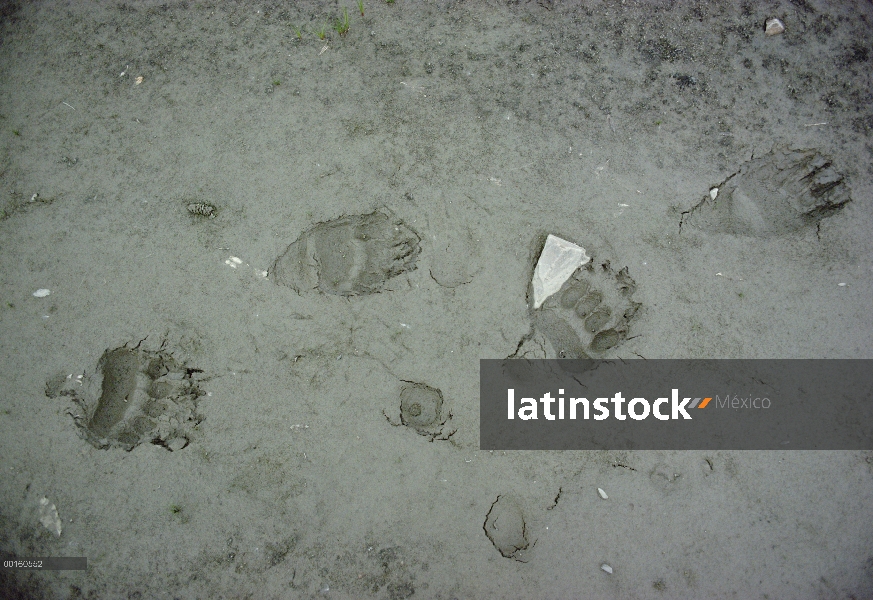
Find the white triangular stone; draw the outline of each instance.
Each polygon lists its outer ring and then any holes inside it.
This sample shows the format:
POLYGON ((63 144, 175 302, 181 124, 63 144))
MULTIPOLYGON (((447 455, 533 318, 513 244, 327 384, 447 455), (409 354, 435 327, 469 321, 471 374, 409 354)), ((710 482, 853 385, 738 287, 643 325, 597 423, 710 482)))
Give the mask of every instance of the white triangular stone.
POLYGON ((550 234, 547 238, 542 252, 535 268, 533 279, 534 309, 539 308, 547 298, 556 293, 577 269, 591 260, 583 248, 573 243, 550 234))

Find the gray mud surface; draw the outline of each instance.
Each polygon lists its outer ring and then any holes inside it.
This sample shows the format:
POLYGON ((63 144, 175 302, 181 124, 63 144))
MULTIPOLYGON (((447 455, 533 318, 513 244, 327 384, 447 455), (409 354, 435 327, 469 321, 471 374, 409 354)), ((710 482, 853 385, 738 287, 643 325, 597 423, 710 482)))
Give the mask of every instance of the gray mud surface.
POLYGON ((575 351, 619 358, 873 358, 873 8, 869 2, 774 1, 366 2, 364 16, 348 1, 350 28, 342 37, 333 28, 343 3, 267 2, 0 2, 0 553, 21 557, 87 556, 88 571, 0 571, 0 590, 14 598, 873 598, 873 452, 491 452, 479 450, 479 359, 575 351), (534 262, 549 232, 584 247, 607 270, 578 277, 536 315, 527 298, 534 262), (764 21, 782 18, 785 33, 766 37, 764 21))

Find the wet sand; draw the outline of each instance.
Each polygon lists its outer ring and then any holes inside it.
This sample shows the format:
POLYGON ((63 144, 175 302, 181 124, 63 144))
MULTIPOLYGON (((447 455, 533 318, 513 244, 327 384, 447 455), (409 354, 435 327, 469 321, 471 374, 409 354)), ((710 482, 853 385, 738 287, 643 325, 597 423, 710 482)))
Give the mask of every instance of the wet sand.
POLYGON ((88 571, 0 572, 6 597, 94 598, 860 598, 873 596, 873 453, 688 451, 492 452, 479 450, 479 359, 511 357, 531 335, 530 276, 546 233, 570 240, 634 279, 637 310, 611 356, 622 358, 873 358, 873 165, 870 3, 776 2, 765 4, 658 2, 418 2, 347 4, 351 28, 342 37, 333 27, 343 5, 326 3, 3 3, 0 12, 0 301, 0 552, 17 556, 87 556, 88 571), (843 175, 852 200, 809 223, 723 215, 685 223, 688 213, 749 161, 785 148, 816 149, 843 175), (61 534, 40 522, 43 497, 57 510, 61 534), (499 515, 522 533, 496 534, 488 519, 499 515), (784 21, 785 33, 766 37, 763 23, 772 16, 784 21), (133 399, 141 409, 138 425, 118 419, 133 399), (102 422, 88 424, 102 402, 102 422))

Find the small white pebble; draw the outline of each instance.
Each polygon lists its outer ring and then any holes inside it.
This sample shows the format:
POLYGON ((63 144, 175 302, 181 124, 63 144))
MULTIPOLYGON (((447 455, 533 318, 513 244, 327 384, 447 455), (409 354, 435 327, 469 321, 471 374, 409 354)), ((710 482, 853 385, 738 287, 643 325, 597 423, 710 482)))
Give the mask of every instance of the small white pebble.
POLYGON ((34 298, 35 297, 40 298, 46 297, 50 295, 50 291, 51 290, 42 288, 37 290, 33 293, 34 298))
POLYGON ((608 495, 607 494, 603 489, 598 487, 597 489, 598 493, 602 499, 608 499, 608 495))
POLYGON ((609 565, 605 563, 601 565, 601 569, 607 573, 610 574, 614 573, 613 572, 613 568, 609 565))
POLYGON ((847 285, 847 283, 843 282, 838 284, 839 287, 846 287, 847 285))
POLYGON ((719 192, 719 188, 715 187, 714 187, 710 189, 710 193, 709 193, 711 200, 715 200, 716 199, 719 192))
POLYGON ((779 19, 774 17, 767 20, 765 24, 765 35, 770 36, 777 35, 783 33, 785 29, 784 23, 779 19))

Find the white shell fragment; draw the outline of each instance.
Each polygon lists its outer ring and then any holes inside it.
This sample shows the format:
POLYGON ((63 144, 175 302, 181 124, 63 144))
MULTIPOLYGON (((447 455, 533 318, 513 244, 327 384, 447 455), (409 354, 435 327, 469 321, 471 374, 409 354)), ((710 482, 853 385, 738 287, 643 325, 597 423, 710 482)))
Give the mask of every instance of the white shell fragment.
POLYGON ((765 32, 767 36, 771 36, 781 34, 785 29, 783 22, 779 19, 774 17, 767 20, 765 26, 765 32))
POLYGON ((37 290, 33 293, 33 297, 41 298, 49 296, 51 292, 50 291, 49 289, 42 288, 37 290))
POLYGON ((709 193, 711 200, 715 200, 717 197, 719 192, 719 188, 718 187, 714 187, 710 189, 710 193, 709 193))
POLYGON ((609 565, 605 563, 601 565, 601 569, 607 573, 610 574, 614 573, 613 572, 613 568, 609 565))
POLYGON ((55 505, 50 502, 47 497, 44 497, 39 500, 39 505, 40 523, 57 536, 60 537, 62 530, 62 525, 56 509, 55 505))
POLYGON ((582 247, 550 234, 547 238, 542 252, 536 265, 533 277, 534 309, 539 308, 547 298, 556 293, 577 269, 591 260, 582 247))
POLYGON ((598 493, 602 499, 608 499, 608 495, 607 494, 603 489, 598 487, 597 489, 598 493))

